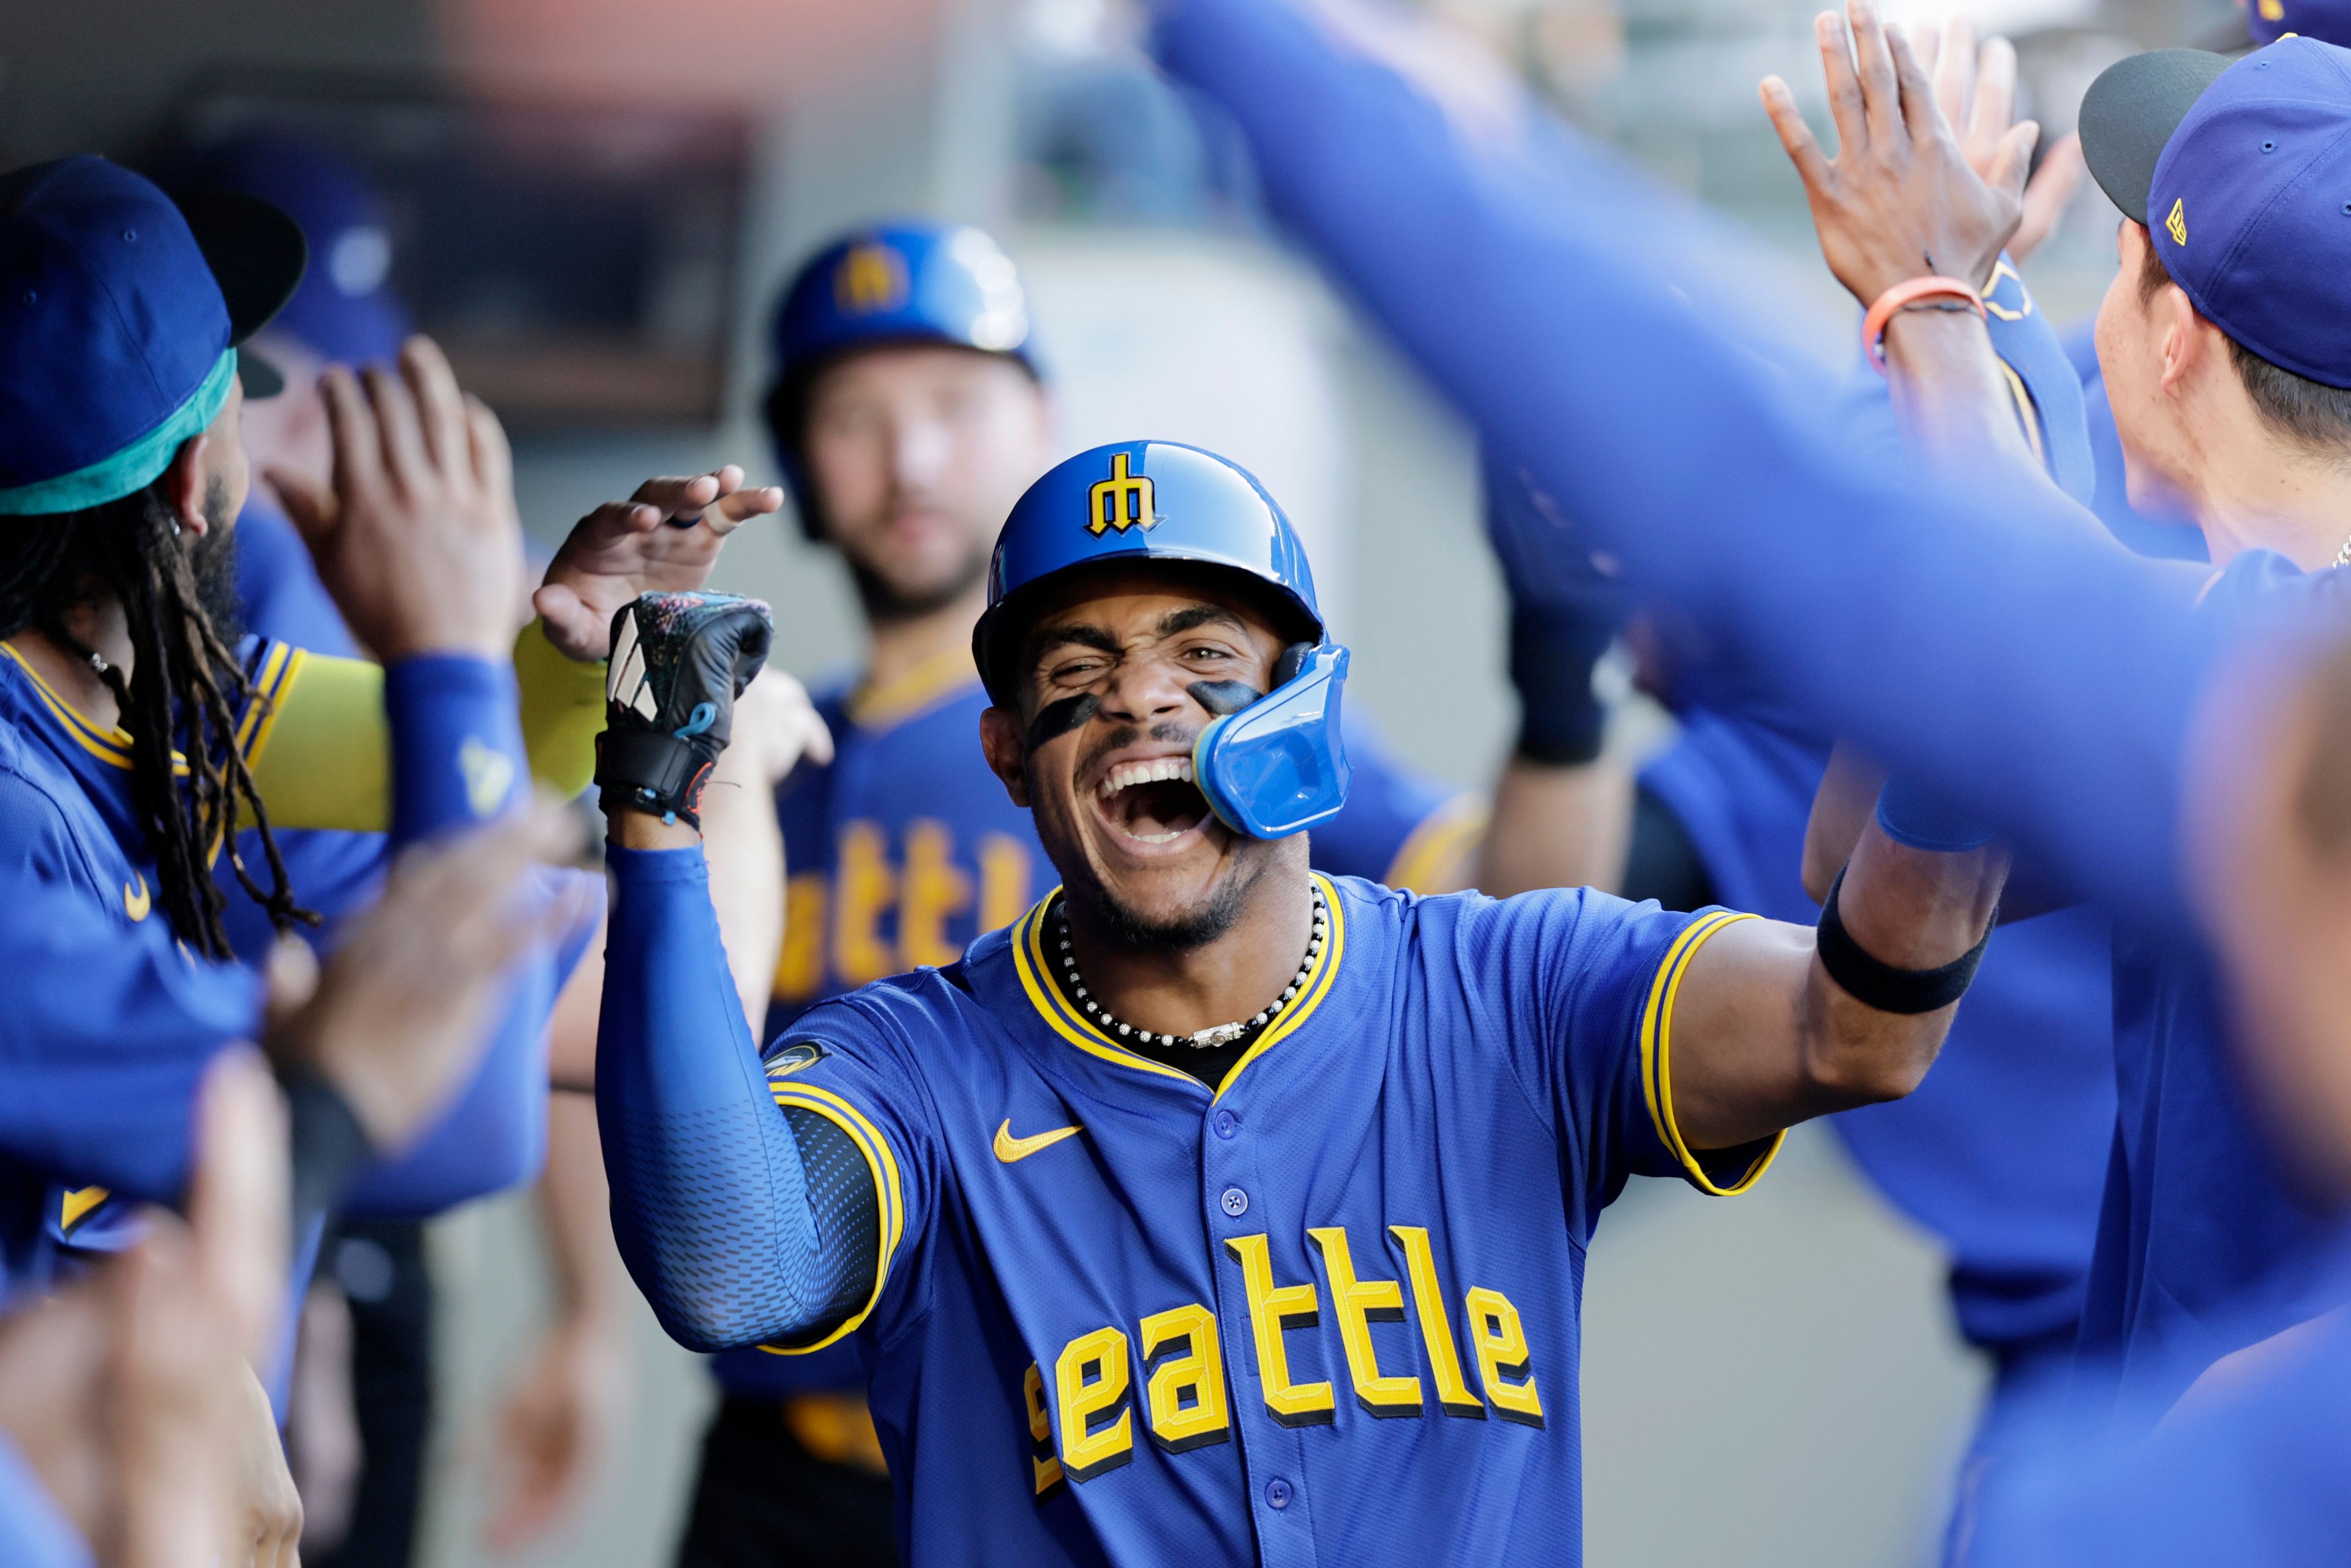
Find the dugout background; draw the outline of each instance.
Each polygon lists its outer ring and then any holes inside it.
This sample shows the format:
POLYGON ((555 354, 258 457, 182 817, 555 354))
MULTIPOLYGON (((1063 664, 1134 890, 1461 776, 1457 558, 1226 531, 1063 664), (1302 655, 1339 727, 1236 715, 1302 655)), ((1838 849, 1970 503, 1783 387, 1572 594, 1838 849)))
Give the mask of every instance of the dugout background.
MULTIPOLYGON (((1244 165, 1120 48, 1120 15, 1097 0, 106 0, 43 5, 15 0, 0 12, 0 162, 135 146, 201 74, 224 65, 426 72, 466 93, 525 90, 590 102, 705 103, 743 112, 751 130, 723 421, 716 427, 532 428, 517 438, 523 515, 542 542, 644 476, 741 460, 765 480, 774 462, 749 413, 764 367, 758 334, 789 262, 843 223, 903 210, 967 218, 995 228, 1023 268, 1059 382, 1063 448, 1139 433, 1210 444, 1258 470, 1307 531, 1365 702, 1410 759, 1463 785, 1481 782, 1507 741, 1498 587, 1477 531, 1471 454, 1460 429, 1312 277, 1263 236, 1244 165)), ((1583 1378, 1589 1556, 1593 1568, 1889 1568, 1923 1560, 1985 1371, 1950 1333, 1938 1250, 1859 1183, 1832 1133, 1804 1128, 1757 1193, 1730 1202, 1643 1182, 1607 1217, 1591 1254, 1583 1378)), ((1851 310, 1818 264, 1796 187, 1754 102, 1762 72, 1811 78, 1807 0, 1442 0, 1583 122, 1783 244, 1792 318, 1831 358, 1846 353, 1851 310)), ((479 1543, 492 1400, 528 1351, 546 1290, 530 1198, 514 1194, 438 1223, 442 1406, 422 1568, 468 1568, 495 1561, 479 1543)), ((520 1563, 609 1568, 665 1562, 709 1387, 635 1306, 636 1393, 627 1430, 576 1520, 520 1563)), ((2049 140, 2067 129, 2083 84, 2129 47, 2198 38, 2228 15, 2223 0, 1996 0, 1978 15, 2018 32, 2049 140)), ((716 585, 768 597, 778 609, 779 663, 809 678, 854 654, 854 612, 841 573, 786 522, 744 531, 716 585)), ((2112 270, 2112 214, 2092 193, 2034 265, 2036 291, 2061 323, 2087 313, 2112 270)), ((1635 717, 1614 743, 1656 745, 1661 721, 1635 717)), ((1894 17, 1939 14, 1905 0, 1894 17)))

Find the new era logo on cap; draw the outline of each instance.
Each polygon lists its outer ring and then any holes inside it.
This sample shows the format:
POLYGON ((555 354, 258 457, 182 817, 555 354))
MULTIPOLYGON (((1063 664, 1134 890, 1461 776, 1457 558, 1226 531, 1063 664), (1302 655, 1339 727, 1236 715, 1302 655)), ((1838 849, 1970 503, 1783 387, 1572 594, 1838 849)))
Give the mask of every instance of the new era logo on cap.
POLYGON ((2102 74, 2084 99, 2080 124, 2085 156, 2100 184, 2127 216, 2148 226, 2158 259, 2201 314, 2245 348, 2279 367, 2330 386, 2351 387, 2351 51, 2308 37, 2286 37, 2235 62, 2202 51, 2168 50, 2131 57, 2102 74), (2196 206, 2194 245, 2190 245, 2188 207, 2196 206))

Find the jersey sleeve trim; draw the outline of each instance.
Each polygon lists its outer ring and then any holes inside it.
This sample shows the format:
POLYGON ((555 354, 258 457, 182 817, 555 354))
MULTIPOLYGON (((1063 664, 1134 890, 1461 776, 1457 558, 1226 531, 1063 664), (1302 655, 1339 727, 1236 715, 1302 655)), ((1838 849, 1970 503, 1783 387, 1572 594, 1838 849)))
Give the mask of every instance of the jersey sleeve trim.
POLYGON ((765 1343, 758 1347, 769 1354, 789 1355, 811 1354, 839 1342, 862 1325, 880 1302, 904 1224, 903 1192, 898 1165, 886 1139, 864 1114, 841 1096, 813 1085, 770 1078, 771 1095, 778 1107, 789 1106, 821 1114, 846 1134, 863 1156, 872 1174, 880 1211, 881 1245, 878 1249, 872 1290, 860 1309, 820 1338, 804 1344, 765 1343))
POLYGON ((1641 1020, 1640 1045, 1645 1100, 1655 1133, 1677 1161, 1689 1183, 1709 1196, 1737 1196, 1749 1190, 1767 1170, 1785 1140, 1785 1129, 1778 1133, 1726 1184, 1684 1140, 1675 1118, 1670 1072, 1671 1027, 1678 988, 1691 959, 1706 943, 1730 925, 1757 916, 1730 911, 1715 911, 1694 921, 1677 935, 1658 965, 1641 1020))
POLYGON ((252 693, 237 731, 237 748, 250 768, 263 755, 274 732, 285 698, 289 695, 308 660, 308 653, 281 642, 271 645, 254 681, 252 693))
POLYGON ((1490 804, 1479 795, 1466 792, 1449 799, 1429 812, 1410 831, 1386 868, 1382 880, 1388 887, 1425 892, 1452 885, 1458 878, 1447 876, 1486 831, 1490 821, 1490 804))

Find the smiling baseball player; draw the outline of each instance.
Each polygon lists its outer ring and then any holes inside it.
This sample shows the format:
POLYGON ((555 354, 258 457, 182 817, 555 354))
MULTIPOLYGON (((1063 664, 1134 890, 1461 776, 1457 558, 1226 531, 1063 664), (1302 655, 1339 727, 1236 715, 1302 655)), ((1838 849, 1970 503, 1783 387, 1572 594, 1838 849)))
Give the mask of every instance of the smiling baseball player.
POLYGON ((672 1335, 700 1350, 758 1343, 787 1354, 848 1341, 863 1360, 914 1563, 1575 1561, 1580 1556, 1579 1305, 1585 1243, 1629 1175, 1678 1176, 1710 1194, 1744 1191, 1794 1121, 1908 1092, 1928 1067, 1977 957, 2005 873, 1995 852, 1909 848, 1902 821, 1870 828, 1817 931, 1717 910, 1678 915, 1584 890, 1422 898, 1310 870, 1307 836, 1345 797, 1338 716, 1349 655, 1326 637, 1304 552, 1277 505, 1238 467, 1193 447, 1142 442, 1084 452, 1045 475, 1017 505, 998 544, 975 652, 991 698, 980 737, 991 768, 1033 823, 1064 885, 962 957, 818 1005, 758 1053, 728 983, 687 806, 644 780, 697 776, 695 756, 725 744, 727 700, 766 649, 764 608, 716 599, 636 611, 644 674, 611 703, 606 752, 634 770, 605 780, 615 890, 597 1089, 622 1252, 672 1335))

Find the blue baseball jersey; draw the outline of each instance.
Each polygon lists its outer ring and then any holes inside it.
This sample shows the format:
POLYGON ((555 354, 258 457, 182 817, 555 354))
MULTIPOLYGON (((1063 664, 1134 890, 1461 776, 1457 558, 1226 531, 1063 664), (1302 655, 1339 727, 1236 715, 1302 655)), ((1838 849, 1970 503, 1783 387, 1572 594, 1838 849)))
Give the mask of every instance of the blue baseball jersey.
MULTIPOLYGON (((789 875, 786 928, 767 1028, 770 1036, 813 1002, 924 965, 949 966, 979 934, 1007 926, 1031 904, 1052 874, 1026 810, 1014 806, 985 762, 978 737, 986 695, 962 653, 877 692, 843 680, 813 695, 836 743, 831 765, 801 767, 777 792, 789 875)), ((1313 863, 1329 873, 1409 885, 1446 868, 1483 827, 1483 808, 1475 797, 1445 789, 1396 766, 1369 724, 1348 718, 1346 739, 1353 772, 1346 810, 1311 837, 1313 863)), ((798 1365, 745 1351, 719 1357, 716 1372, 727 1391, 748 1397, 862 1380, 846 1355, 798 1365)))
POLYGON ((1580 1557, 1579 1312, 1586 1249, 1602 1211, 1634 1174, 1684 1177, 1708 1192, 1738 1193, 1760 1177, 1780 1140, 1698 1155, 1677 1132, 1671 1091, 1674 1000, 1689 958, 1738 915, 1671 913, 1586 891, 1425 898, 1341 878, 1322 881, 1331 932, 1293 1006, 1237 1063, 1219 1089, 1123 1049, 1088 1022, 1048 975, 1046 904, 977 942, 959 964, 883 982, 810 1009, 774 1040, 766 1058, 771 1096, 789 1111, 827 1118, 863 1156, 880 1207, 881 1254, 864 1306, 821 1343, 847 1341, 867 1370, 909 1559, 927 1563, 1577 1561, 1580 1557))
MULTIPOLYGON (((16 899, 68 897, 124 935, 151 921, 168 928, 168 916, 155 906, 156 866, 131 787, 131 739, 124 730, 92 726, 40 677, 13 644, 0 640, 0 874, 16 899)), ((61 1186, 21 1169, 5 1176, 9 1278, 41 1281, 51 1271, 50 1251, 65 1243, 106 1249, 123 1243, 136 1224, 132 1205, 109 1201, 106 1188, 61 1186)), ((273 695, 293 677, 304 654, 286 645, 248 637, 240 653, 257 694, 273 695)), ((266 739, 267 719, 256 705, 241 715, 236 744, 250 757, 266 739)))
MULTIPOLYGON (((2118 1374, 2125 1427, 2157 1417, 2203 1365, 2231 1351, 2332 1309, 2340 1300, 2328 1247, 2337 1218, 2285 1172, 2239 1073, 2214 959, 2199 942, 2173 934, 2116 929, 2114 1030, 2119 1105, 2081 1341, 2084 1354, 2118 1374)), ((2304 575, 2273 552, 2241 553, 2216 578, 2203 605, 2207 614, 2243 619, 2283 616, 2304 601, 2345 605, 2351 575, 2338 570, 2304 575)))
MULTIPOLYGON (((2231 1382, 2224 1396, 2181 1413, 2151 1436, 2116 1436, 2101 1407, 2085 1408, 2070 1389, 2053 1388, 2013 1425, 2008 1445, 2019 1462, 1991 1471, 1982 1488, 1967 1568, 2055 1568, 2087 1563, 2130 1563, 2135 1568, 2183 1568, 2219 1563, 2260 1563, 2265 1568, 2314 1568, 2341 1563, 2351 1535, 2351 1486, 2346 1486, 2343 1456, 2351 1449, 2351 1324, 2338 1313, 2231 1382)), ((2351 1257, 2339 1239, 2330 1247, 2331 1300, 2351 1301, 2351 1257)))
MULTIPOLYGON (((1842 1113, 1829 1122, 1880 1191, 1950 1249, 1950 1298, 1963 1334, 2009 1362, 2039 1352, 2069 1354, 2078 1328, 2116 1113, 2107 945, 2104 920, 2076 908, 1997 929, 1931 1073, 1907 1099, 1842 1113)), ((1802 848, 1812 800, 1826 765, 1825 744, 1742 714, 1685 709, 1678 740, 1645 768, 1641 780, 1669 807, 1694 845, 1722 902, 1771 917, 1810 925, 1820 914, 1801 885, 1802 848)))

